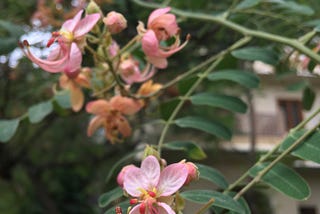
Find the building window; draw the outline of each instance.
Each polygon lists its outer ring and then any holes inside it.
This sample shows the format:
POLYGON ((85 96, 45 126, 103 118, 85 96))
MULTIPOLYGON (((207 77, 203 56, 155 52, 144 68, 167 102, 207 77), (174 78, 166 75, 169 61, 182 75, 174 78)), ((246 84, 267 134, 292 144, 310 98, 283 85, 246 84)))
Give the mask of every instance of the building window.
POLYGON ((299 214, 317 214, 316 208, 313 206, 300 206, 299 209, 299 214))
POLYGON ((301 101, 297 100, 279 100, 278 103, 285 120, 285 126, 287 130, 289 130, 297 125, 303 120, 302 113, 302 105, 301 101))

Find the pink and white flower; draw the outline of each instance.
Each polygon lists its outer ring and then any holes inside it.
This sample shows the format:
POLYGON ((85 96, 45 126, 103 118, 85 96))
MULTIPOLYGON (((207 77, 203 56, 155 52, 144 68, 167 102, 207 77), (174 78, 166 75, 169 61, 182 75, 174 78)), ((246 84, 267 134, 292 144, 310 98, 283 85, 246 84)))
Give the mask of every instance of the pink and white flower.
POLYGON ((81 67, 82 57, 81 49, 85 43, 85 36, 94 26, 100 18, 100 14, 99 13, 87 15, 82 19, 81 18, 83 11, 83 9, 76 14, 74 18, 69 20, 65 21, 61 28, 58 32, 53 32, 52 37, 48 42, 47 47, 51 46, 56 40, 58 42, 58 46, 52 50, 46 59, 41 59, 32 54, 29 48, 29 45, 27 41, 23 42, 22 46, 27 48, 24 51, 25 55, 33 62, 46 71, 53 73, 64 72, 66 75, 74 77, 80 72, 78 68, 81 67))
POLYGON ((127 167, 126 170, 122 171, 123 183, 123 189, 135 199, 131 199, 131 204, 139 203, 130 210, 129 214, 175 214, 174 210, 171 208, 170 204, 164 202, 164 199, 170 197, 180 189, 184 184, 188 176, 188 169, 184 163, 176 163, 168 165, 161 171, 159 162, 155 156, 147 156, 142 162, 140 168, 133 166, 127 167))

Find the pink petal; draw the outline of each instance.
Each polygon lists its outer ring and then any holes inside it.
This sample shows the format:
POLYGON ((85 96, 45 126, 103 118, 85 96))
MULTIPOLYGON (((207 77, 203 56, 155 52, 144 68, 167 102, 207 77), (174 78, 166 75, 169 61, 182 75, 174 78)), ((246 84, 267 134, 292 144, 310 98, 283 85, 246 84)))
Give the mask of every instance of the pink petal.
POLYGON ((150 30, 148 30, 144 35, 142 38, 141 43, 143 51, 147 56, 155 56, 159 55, 157 53, 159 50, 159 41, 158 41, 154 31, 150 30))
POLYGON ((177 24, 175 15, 171 14, 165 14, 163 15, 158 17, 152 22, 148 26, 148 28, 154 30, 156 33, 158 39, 161 40, 166 40, 175 35, 179 32, 179 28, 177 24))
POLYGON ((75 77, 79 74, 81 66, 82 60, 82 55, 81 51, 77 45, 75 44, 77 43, 73 43, 72 42, 69 56, 70 56, 64 67, 64 72, 67 76, 71 77, 75 77))
POLYGON ((176 214, 172 208, 167 204, 162 202, 158 202, 157 205, 159 206, 158 209, 159 214, 176 214))
POLYGON ((113 109, 117 110, 124 114, 130 115, 134 114, 140 110, 141 108, 141 106, 139 102, 134 100, 130 98, 124 97, 117 95, 119 96, 114 96, 110 101, 110 105, 111 105, 113 109))
POLYGON ((142 204, 139 204, 137 205, 130 210, 129 214, 141 214, 140 211, 140 205, 142 204))
POLYGON ((147 61, 153 65, 157 68, 161 69, 165 69, 168 65, 168 62, 166 58, 157 57, 147 56, 147 61))
POLYGON ((55 61, 58 60, 58 59, 63 57, 63 51, 61 47, 62 46, 58 46, 56 47, 51 51, 50 52, 47 58, 47 60, 51 61, 55 61))
POLYGON ((183 164, 179 163, 175 163, 168 166, 161 172, 159 184, 158 184, 157 188, 161 195, 162 196, 167 196, 171 195, 176 192, 182 187, 186 180, 188 175, 188 171, 187 167, 183 164))
POLYGON ((105 100, 102 99, 98 100, 89 102, 86 106, 86 111, 89 113, 100 115, 111 110, 111 107, 109 102, 105 100))
POLYGON ((171 8, 169 7, 165 7, 167 8, 160 8, 153 11, 150 15, 148 19, 148 25, 152 22, 153 22, 154 19, 164 14, 165 14, 171 10, 171 8))
POLYGON ((92 136, 95 131, 102 126, 103 126, 105 119, 104 117, 96 116, 90 121, 90 122, 88 126, 87 133, 87 134, 89 137, 92 136))
POLYGON ((79 22, 81 18, 81 16, 83 12, 83 10, 80 10, 73 18, 65 21, 62 26, 61 29, 69 32, 73 32, 75 28, 79 22))
POLYGON ((91 14, 87 15, 80 21, 78 23, 76 27, 73 32, 74 32, 74 38, 78 38, 84 35, 90 31, 93 28, 100 18, 100 14, 98 13, 94 13, 96 14, 91 14))
POLYGON ((129 165, 128 165, 122 168, 122 169, 119 173, 117 177, 117 182, 119 186, 123 187, 124 177, 128 169, 133 168, 138 168, 132 164, 131 164, 129 165))
MULTIPOLYGON (((62 58, 55 60, 54 61, 41 59, 32 54, 29 48, 28 46, 26 51, 23 51, 28 58, 44 70, 49 72, 54 73, 62 72, 66 61, 68 58, 68 50, 64 49, 61 49, 62 53, 61 51, 60 56, 64 56, 62 58)), ((56 51, 58 50, 53 50, 56 51)))
POLYGON ((126 172, 124 176, 124 180, 123 185, 124 190, 130 195, 134 197, 138 197, 140 196, 142 192, 140 191, 141 189, 146 190, 148 189, 149 180, 148 179, 144 174, 140 168, 129 168, 126 172))
POLYGON ((151 190, 154 187, 156 187, 159 181, 160 175, 160 165, 156 157, 155 157, 151 155, 147 157, 146 157, 141 164, 141 170, 144 174, 148 180, 148 186, 151 190))

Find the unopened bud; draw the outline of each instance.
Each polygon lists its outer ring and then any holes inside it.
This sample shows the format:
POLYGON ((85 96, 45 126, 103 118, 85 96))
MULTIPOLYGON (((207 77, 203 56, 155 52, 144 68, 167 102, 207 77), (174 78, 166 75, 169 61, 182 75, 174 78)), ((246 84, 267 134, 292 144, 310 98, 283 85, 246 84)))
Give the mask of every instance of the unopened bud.
POLYGON ((199 172, 197 167, 194 163, 190 162, 186 162, 188 163, 185 163, 186 168, 187 166, 188 172, 188 176, 184 184, 185 185, 189 184, 191 181, 199 179, 199 172))
POLYGON ((118 13, 114 11, 110 11, 104 19, 103 17, 103 21, 108 28, 108 29, 111 34, 116 34, 120 32, 126 28, 127 26, 127 21, 122 14, 118 13))
POLYGON ((160 160, 160 156, 158 151, 152 147, 148 145, 147 145, 144 151, 144 157, 143 159, 151 155, 154 156, 159 160, 160 160))
POLYGON ((94 0, 91 0, 88 5, 86 9, 86 13, 89 14, 98 13, 102 15, 103 14, 100 8, 95 2, 94 0))

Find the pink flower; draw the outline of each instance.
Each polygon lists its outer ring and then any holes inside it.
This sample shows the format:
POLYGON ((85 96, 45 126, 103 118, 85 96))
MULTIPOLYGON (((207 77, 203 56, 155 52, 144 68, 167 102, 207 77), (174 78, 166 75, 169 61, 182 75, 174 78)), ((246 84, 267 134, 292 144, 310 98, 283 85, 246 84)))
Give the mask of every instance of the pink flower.
POLYGON ((155 72, 155 71, 154 67, 149 64, 145 67, 143 71, 141 71, 139 66, 139 62, 133 59, 133 58, 129 58, 127 59, 122 61, 120 64, 119 68, 120 74, 122 78, 126 83, 132 85, 130 84, 136 83, 143 82, 147 80, 153 76, 155 72))
POLYGON ((147 28, 153 30, 155 33, 159 41, 163 41, 166 40, 179 33, 179 28, 177 24, 175 15, 167 13, 172 9, 169 7, 165 7, 167 8, 162 8, 154 10, 150 15, 148 19, 147 28))
POLYGON ((179 163, 172 164, 167 166, 161 171, 159 162, 155 156, 147 156, 142 162, 140 168, 136 167, 128 167, 124 174, 123 189, 131 196, 135 198, 130 200, 132 204, 136 202, 139 204, 130 210, 129 214, 156 214, 160 213, 165 214, 175 214, 174 210, 171 208, 169 204, 163 202, 163 199, 167 198, 171 196, 175 193, 182 187, 186 180, 188 175, 188 171, 187 167, 183 164, 179 163))
POLYGON ((85 42, 84 38, 85 34, 89 32, 94 26, 100 18, 100 14, 97 13, 95 14, 86 15, 82 20, 81 17, 83 10, 82 10, 77 13, 75 17, 64 22, 59 32, 52 32, 52 38, 48 41, 47 48, 56 41, 58 42, 59 46, 52 50, 46 60, 38 58, 31 53, 28 42, 24 41, 22 45, 26 47, 26 49, 24 52, 29 59, 33 62, 38 65, 43 69, 51 73, 64 72, 68 75, 75 76, 78 70, 75 68, 81 67, 82 58, 81 49, 85 42))
POLYGON ((190 36, 188 35, 185 43, 180 46, 180 41, 179 34, 180 30, 177 24, 175 15, 167 13, 171 10, 170 6, 165 8, 161 8, 156 10, 151 13, 148 19, 147 29, 144 28, 144 24, 140 22, 137 28, 138 32, 142 37, 141 41, 143 50, 146 56, 148 62, 152 64, 156 67, 162 69, 166 68, 168 63, 166 59, 173 54, 179 51, 186 45, 188 40, 190 36), (175 43, 169 46, 163 46, 159 43, 167 40, 173 37, 175 37, 175 43))
POLYGON ((90 122, 87 131, 87 135, 90 136, 100 127, 104 127, 105 131, 106 138, 110 140, 112 144, 113 143, 122 141, 119 135, 123 137, 129 137, 131 134, 131 128, 127 120, 123 115, 130 115, 134 114, 139 111, 142 106, 139 102, 132 99, 120 96, 115 96, 108 101, 102 99, 90 102, 86 106, 86 111, 96 115, 90 122))
MULTIPOLYGON (((168 64, 167 59, 169 57, 175 53, 181 50, 187 43, 187 42, 180 46, 180 40, 177 36, 175 42, 175 43, 168 47, 165 47, 161 46, 158 40, 154 31, 152 30, 147 30, 147 31, 142 38, 141 42, 142 44, 142 48, 143 50, 146 55, 147 60, 156 67, 162 69, 166 68, 168 64)), ((188 41, 189 37, 187 37, 188 41)))
POLYGON ((110 11, 104 19, 103 17, 103 21, 108 28, 108 29, 111 34, 116 34, 120 32, 126 28, 127 26, 127 21, 122 14, 118 13, 114 11, 110 11))

